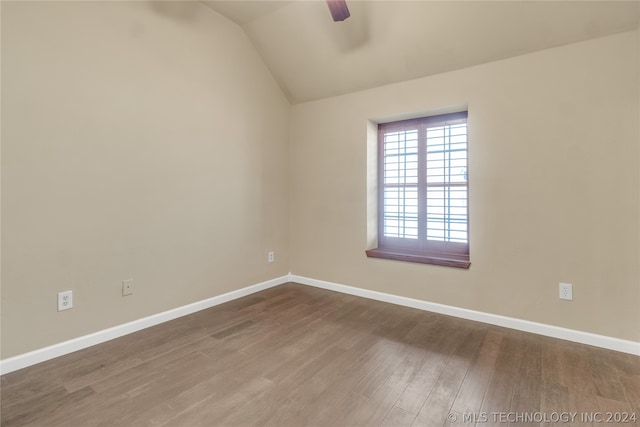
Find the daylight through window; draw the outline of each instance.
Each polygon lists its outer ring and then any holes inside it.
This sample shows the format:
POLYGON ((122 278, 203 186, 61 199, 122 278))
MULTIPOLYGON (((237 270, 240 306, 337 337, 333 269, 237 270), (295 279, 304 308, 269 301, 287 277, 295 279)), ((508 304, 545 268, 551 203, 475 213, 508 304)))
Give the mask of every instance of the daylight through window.
POLYGON ((467 269, 469 260, 468 193, 468 163, 467 112, 456 113, 382 124, 378 125, 379 171, 379 248, 366 252, 371 256, 462 267, 467 269))

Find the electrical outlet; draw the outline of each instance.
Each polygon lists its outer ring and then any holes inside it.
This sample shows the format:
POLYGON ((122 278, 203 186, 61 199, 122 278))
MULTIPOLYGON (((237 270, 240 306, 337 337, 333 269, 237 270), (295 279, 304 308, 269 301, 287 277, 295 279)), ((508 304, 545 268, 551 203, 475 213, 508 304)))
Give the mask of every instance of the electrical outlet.
POLYGON ((572 292, 572 284, 564 283, 560 283, 559 286, 559 298, 563 300, 571 300, 573 299, 572 292))
POLYGON ((122 296, 126 296, 134 294, 133 293, 133 279, 127 279, 122 281, 122 296))
POLYGON ((268 261, 269 263, 273 263, 274 261, 274 253, 275 252, 272 251, 268 252, 268 261))
POLYGON ((59 292, 58 295, 58 311, 62 311, 70 309, 73 307, 73 297, 72 292, 70 289, 69 291, 59 292))

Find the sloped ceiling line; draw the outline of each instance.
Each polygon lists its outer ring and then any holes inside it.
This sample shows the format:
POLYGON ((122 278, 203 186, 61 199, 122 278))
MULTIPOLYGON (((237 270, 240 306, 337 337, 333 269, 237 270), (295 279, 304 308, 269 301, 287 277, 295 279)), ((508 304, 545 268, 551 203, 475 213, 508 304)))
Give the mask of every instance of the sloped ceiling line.
POLYGON ((352 17, 342 22, 333 22, 325 1, 221 1, 209 0, 200 2, 237 23, 246 33, 292 104, 306 102, 388 84, 436 74, 638 28, 640 1, 363 1, 347 0, 352 17))

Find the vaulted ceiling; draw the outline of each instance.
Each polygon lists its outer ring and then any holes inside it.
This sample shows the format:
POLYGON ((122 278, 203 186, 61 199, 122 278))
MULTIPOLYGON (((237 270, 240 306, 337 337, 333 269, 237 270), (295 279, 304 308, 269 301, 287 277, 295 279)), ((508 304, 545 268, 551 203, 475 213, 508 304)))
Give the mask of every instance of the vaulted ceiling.
POLYGON ((223 1, 210 0, 201 2, 240 25, 253 43, 289 100, 294 104, 449 71, 637 28, 640 15, 640 1, 366 1, 346 0, 352 16, 343 22, 333 22, 325 1, 223 1))

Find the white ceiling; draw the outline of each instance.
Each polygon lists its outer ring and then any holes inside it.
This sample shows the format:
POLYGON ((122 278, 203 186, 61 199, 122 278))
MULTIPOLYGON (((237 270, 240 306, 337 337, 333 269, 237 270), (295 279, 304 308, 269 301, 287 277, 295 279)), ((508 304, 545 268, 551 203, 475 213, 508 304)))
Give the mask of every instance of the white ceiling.
POLYGON ((343 22, 333 22, 325 1, 223 1, 209 0, 202 3, 231 19, 243 28, 288 98, 294 104, 449 71, 557 46, 638 28, 640 14, 640 1, 367 1, 346 0, 352 16, 343 22))

